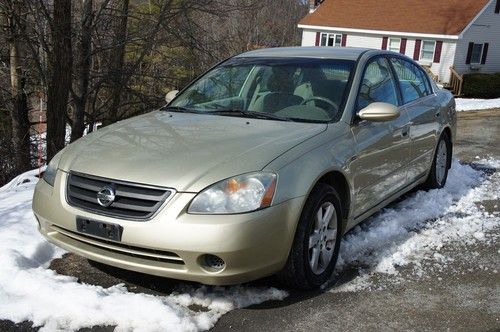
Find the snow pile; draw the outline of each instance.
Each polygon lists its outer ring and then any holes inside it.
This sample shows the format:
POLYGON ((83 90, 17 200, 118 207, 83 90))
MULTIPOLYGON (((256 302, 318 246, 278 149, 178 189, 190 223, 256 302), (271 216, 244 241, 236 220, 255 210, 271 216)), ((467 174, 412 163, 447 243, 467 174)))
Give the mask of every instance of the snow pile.
POLYGON ((500 98, 496 99, 468 99, 456 98, 456 111, 460 111, 483 110, 488 109, 500 108, 500 98))
POLYGON ((4 192, 13 191, 21 191, 25 189, 21 184, 28 183, 36 183, 38 180, 38 176, 45 170, 46 166, 43 166, 38 169, 33 170, 22 174, 16 177, 2 187, 0 187, 0 193, 4 192))
POLYGON ((500 200, 500 172, 496 171, 500 163, 497 159, 483 160, 476 165, 484 170, 477 170, 467 165, 462 165, 455 161, 450 171, 447 185, 443 189, 426 192, 419 191, 392 207, 384 210, 346 235, 342 243, 337 272, 347 266, 356 266, 362 275, 348 283, 333 289, 334 292, 343 291, 354 291, 370 287, 370 277, 377 273, 398 275, 398 267, 407 266, 413 268, 415 275, 419 276, 424 273, 422 266, 426 261, 444 265, 450 259, 438 252, 444 245, 470 245, 478 242, 495 243, 499 237, 500 221, 500 213, 488 213, 480 203, 485 200, 500 200))
POLYGON ((128 292, 124 285, 117 285, 107 289, 97 286, 78 283, 76 278, 59 275, 47 268, 51 260, 62 255, 63 251, 48 243, 39 235, 34 217, 31 211, 31 199, 37 179, 38 170, 21 175, 0 189, 0 318, 16 322, 31 321, 37 326, 43 326, 42 331, 71 330, 99 325, 117 326, 117 330, 156 331, 193 331, 210 329, 222 315, 232 310, 270 300, 280 300, 286 297, 288 293, 273 288, 237 287, 196 287, 179 282, 179 290, 168 296, 155 296, 128 292), (193 305, 199 306, 203 309, 195 311, 189 308, 193 305))

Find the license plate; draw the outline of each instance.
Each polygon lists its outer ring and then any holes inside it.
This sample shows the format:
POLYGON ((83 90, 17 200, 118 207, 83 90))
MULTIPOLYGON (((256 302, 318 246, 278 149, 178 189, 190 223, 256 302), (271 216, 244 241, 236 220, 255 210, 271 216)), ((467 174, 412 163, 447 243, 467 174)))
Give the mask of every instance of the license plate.
POLYGON ((115 241, 121 241, 121 237, 123 232, 123 227, 119 225, 78 217, 77 216, 76 223, 78 232, 91 235, 102 238, 115 241))

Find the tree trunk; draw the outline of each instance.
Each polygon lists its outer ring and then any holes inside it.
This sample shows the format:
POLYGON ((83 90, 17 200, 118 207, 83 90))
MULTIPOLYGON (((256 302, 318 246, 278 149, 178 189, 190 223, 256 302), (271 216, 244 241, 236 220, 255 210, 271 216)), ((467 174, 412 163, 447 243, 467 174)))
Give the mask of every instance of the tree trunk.
POLYGON ((112 124, 118 120, 118 110, 121 100, 121 93, 123 86, 123 71, 125 56, 125 49, 127 36, 128 14, 129 0, 122 0, 121 16, 115 32, 116 48, 113 53, 113 57, 111 65, 111 71, 110 75, 111 83, 111 104, 108 117, 105 120, 105 125, 112 124))
POLYGON ((25 29, 20 16, 22 13, 21 2, 13 2, 10 13, 6 12, 9 32, 8 38, 9 48, 11 91, 12 106, 10 109, 10 115, 12 127, 12 148, 15 153, 15 168, 17 173, 23 172, 31 169, 30 160, 30 124, 28 114, 27 96, 25 90, 25 79, 22 67, 22 61, 23 57, 22 53, 21 36, 22 29, 25 29))
POLYGON ((53 49, 50 63, 52 74, 48 84, 47 99, 47 160, 49 160, 59 151, 65 147, 65 139, 66 123, 65 119, 71 82, 72 64, 71 31, 71 0, 54 0, 53 22, 52 31, 53 49))
POLYGON ((78 59, 77 63, 78 79, 75 89, 74 100, 75 111, 73 125, 72 124, 71 143, 84 135, 83 134, 85 127, 85 114, 88 97, 89 80, 91 63, 91 38, 92 34, 91 29, 93 21, 93 0, 82 0, 83 7, 81 21, 81 35, 77 47, 77 53, 78 59))

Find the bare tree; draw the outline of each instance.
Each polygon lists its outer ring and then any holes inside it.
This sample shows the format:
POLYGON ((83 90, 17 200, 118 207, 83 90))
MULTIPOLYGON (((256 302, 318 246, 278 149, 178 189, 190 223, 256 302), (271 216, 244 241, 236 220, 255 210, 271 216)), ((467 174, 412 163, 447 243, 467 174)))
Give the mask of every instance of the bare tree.
POLYGON ((47 96, 47 160, 51 159, 57 152, 64 148, 65 144, 66 121, 69 91, 72 81, 72 53, 71 0, 54 0, 52 24, 52 38, 53 46, 50 64, 52 74, 48 85, 47 96))
POLYGON ((72 94, 74 106, 74 115, 71 134, 71 142, 75 141, 83 135, 85 127, 85 115, 89 92, 90 70, 92 60, 91 55, 92 29, 94 16, 93 9, 93 0, 81 0, 82 4, 82 12, 80 22, 80 34, 78 38, 76 52, 77 64, 76 69, 77 73, 77 77, 72 94))
POLYGON ((25 91, 26 79, 23 69, 23 46, 20 37, 26 28, 23 19, 25 12, 23 5, 23 1, 11 0, 2 2, 1 10, 6 22, 7 41, 9 48, 10 82, 10 89, 12 105, 10 109, 10 119, 12 127, 12 148, 15 152, 15 168, 17 172, 22 172, 30 169, 30 140, 29 133, 30 125, 28 115, 28 107, 26 89, 25 91))
MULTIPOLYGON (((164 93, 174 88, 182 88, 192 79, 214 64, 237 53, 260 47, 297 45, 301 40, 296 24, 307 11, 307 3, 302 0, 276 0, 268 3, 258 0, 6 0, 0 0, 0 13, 6 23, 2 24, 5 32, 0 37, 0 90, 1 109, 10 115, 0 117, 2 132, 9 136, 15 151, 16 163, 22 171, 30 167, 28 112, 32 93, 43 93, 47 103, 47 160, 65 146, 66 125, 71 124, 72 142, 82 136, 85 126, 100 121, 110 124, 121 119, 146 112, 164 104, 164 93)), ((6 146, 7 139, 2 139, 2 147, 6 146)))
POLYGON ((116 26, 115 34, 116 46, 114 50, 110 69, 111 71, 110 75, 111 83, 111 105, 109 109, 109 115, 106 120, 106 125, 118 121, 118 109, 120 104, 122 88, 123 84, 122 80, 122 76, 125 59, 125 50, 127 39, 128 11, 129 13, 129 0, 122 0, 118 18, 119 22, 116 26))

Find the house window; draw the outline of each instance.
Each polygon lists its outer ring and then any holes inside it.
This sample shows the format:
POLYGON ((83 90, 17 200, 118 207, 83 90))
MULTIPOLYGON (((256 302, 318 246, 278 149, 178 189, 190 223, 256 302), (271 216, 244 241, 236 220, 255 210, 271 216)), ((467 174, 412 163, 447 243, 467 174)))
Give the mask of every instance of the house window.
POLYGON ((483 52, 483 48, 484 44, 473 44, 470 63, 473 64, 480 64, 481 62, 483 52))
POLYGON ((342 34, 328 33, 321 33, 320 44, 320 46, 331 46, 340 47, 342 43, 342 34))
POLYGON ((422 41, 422 45, 420 57, 420 60, 431 61, 431 63, 434 59, 434 55, 436 42, 434 41, 422 41))
POLYGON ((396 38, 390 38, 389 41, 389 50, 395 52, 400 52, 401 40, 402 39, 396 38))

